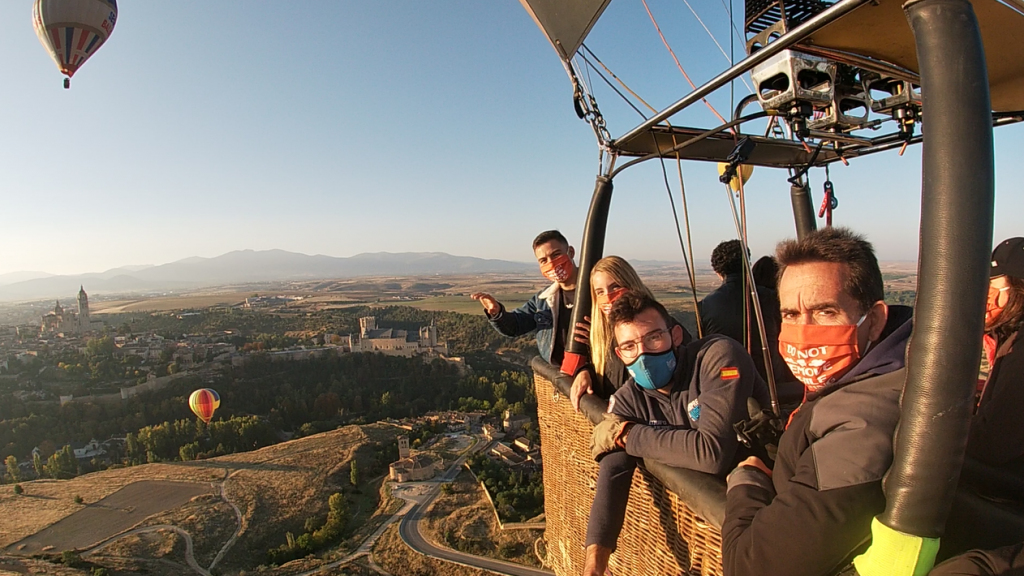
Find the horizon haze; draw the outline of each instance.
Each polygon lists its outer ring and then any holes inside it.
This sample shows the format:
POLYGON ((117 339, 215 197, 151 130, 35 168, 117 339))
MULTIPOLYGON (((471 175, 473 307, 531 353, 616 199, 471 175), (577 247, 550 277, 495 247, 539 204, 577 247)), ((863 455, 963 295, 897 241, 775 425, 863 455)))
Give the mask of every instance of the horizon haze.
MULTIPOLYGON (((450 2, 443 11, 426 2, 397 5, 319 0, 289 5, 262 0, 170 3, 133 3, 122 6, 114 34, 75 76, 70 91, 33 34, 29 3, 7 2, 0 9, 11 30, 0 39, 7 90, 0 92, 4 121, 5 154, 0 155, 0 189, 6 192, 0 224, 0 274, 35 270, 64 275, 216 255, 242 249, 274 249, 344 258, 367 252, 436 252, 510 261, 531 261, 530 241, 540 231, 558 227, 578 249, 598 167, 593 132, 573 113, 571 85, 551 46, 519 3, 450 2)), ((901 158, 894 150, 830 169, 839 204, 834 221, 868 235, 882 260, 917 259, 921 146, 911 146, 901 158)), ((690 91, 656 34, 642 5, 612 2, 586 42, 589 49, 656 108, 663 108, 690 91)), ((682 262, 661 165, 650 161, 618 175, 604 252, 631 259, 682 262)), ((731 215, 713 163, 685 162, 683 166, 696 260, 706 259, 717 243, 735 237, 731 215)), ((795 235, 785 172, 758 168, 746 188, 752 254, 768 254, 778 240, 795 235)), ((730 62, 684 5, 666 0, 649 0, 649 7, 695 83, 707 82, 730 62)), ((1014 156, 1024 142, 1024 125, 996 129, 997 187, 994 241, 1023 234, 1015 214, 1024 213, 1024 196, 1016 191, 1024 169, 1014 156)), ((613 137, 633 128, 640 118, 594 77, 594 88, 613 137)), ((729 41, 729 13, 716 3, 694 6, 720 42, 729 41)), ((701 105, 674 117, 672 122, 705 128, 720 123, 701 105)), ((749 93, 740 81, 708 98, 719 111, 749 93)), ((682 220, 676 167, 664 166, 682 220)), ((810 174, 816 202, 821 199, 824 169, 810 174)), ((742 58, 742 41, 737 41, 734 58, 742 58)))

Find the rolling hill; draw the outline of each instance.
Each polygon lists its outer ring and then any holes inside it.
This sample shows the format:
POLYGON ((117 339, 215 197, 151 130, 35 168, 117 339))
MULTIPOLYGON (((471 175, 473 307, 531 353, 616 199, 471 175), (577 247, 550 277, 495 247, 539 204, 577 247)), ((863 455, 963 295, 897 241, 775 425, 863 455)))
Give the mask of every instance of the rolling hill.
MULTIPOLYGON (((91 294, 171 291, 217 285, 292 280, 309 280, 373 276, 446 275, 450 274, 511 273, 534 270, 531 264, 500 260, 458 256, 438 252, 420 253, 367 253, 345 258, 320 255, 309 255, 281 250, 240 250, 212 258, 192 257, 157 266, 117 268, 99 273, 38 277, 0 284, 0 301, 72 297, 82 285, 91 294)), ((42 274, 38 273, 11 273, 0 278, 18 279, 17 274, 42 274)))

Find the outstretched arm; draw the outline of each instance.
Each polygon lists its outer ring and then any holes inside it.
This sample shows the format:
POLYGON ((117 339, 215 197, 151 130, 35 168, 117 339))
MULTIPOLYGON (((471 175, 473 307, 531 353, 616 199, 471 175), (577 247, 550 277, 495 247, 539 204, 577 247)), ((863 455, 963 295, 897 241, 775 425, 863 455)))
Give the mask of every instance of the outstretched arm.
POLYGON ((522 306, 512 311, 507 311, 502 304, 489 294, 485 293, 474 293, 470 297, 480 302, 491 325, 500 333, 506 336, 515 337, 527 334, 537 328, 536 316, 538 312, 538 299, 536 295, 522 306))

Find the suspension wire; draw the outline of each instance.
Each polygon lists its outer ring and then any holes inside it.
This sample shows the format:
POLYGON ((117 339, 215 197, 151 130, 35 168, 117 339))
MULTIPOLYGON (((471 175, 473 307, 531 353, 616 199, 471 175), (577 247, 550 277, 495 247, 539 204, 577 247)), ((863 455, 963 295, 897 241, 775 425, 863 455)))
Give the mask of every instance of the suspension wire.
MULTIPOLYGON (((659 156, 660 165, 667 194, 669 198, 677 235, 683 258, 684 264, 688 277, 691 278, 691 291, 693 295, 696 309, 696 291, 693 282, 694 275, 690 265, 690 261, 692 257, 688 259, 687 254, 687 248, 684 242, 679 221, 678 214, 668 177, 665 165, 665 157, 659 156)), ((702 338, 702 331, 699 316, 699 311, 697 316, 698 336, 702 338)), ((651 137, 655 139, 655 145, 657 148, 657 141, 653 133, 651 137)), ((689 222, 687 218, 687 230, 689 235, 689 222)))
MULTIPOLYGON (((687 248, 689 252, 689 260, 695 264, 693 253, 693 247, 684 181, 682 169, 682 160, 680 155, 676 152, 676 162, 681 194, 681 200, 687 239, 687 248)), ((703 338, 703 332, 701 316, 696 291, 695 269, 688 267, 692 298, 694 303, 698 334, 698 338, 703 338)), ((673 140, 675 144, 675 135, 673 135, 673 140)))
POLYGON ((733 18, 732 11, 732 7, 726 4, 726 0, 720 0, 723 7, 726 12, 729 16, 731 29, 735 38, 739 38, 743 42, 744 40, 742 35, 736 26, 733 18))
MULTIPOLYGON (((743 249, 748 250, 749 244, 747 221, 747 214, 745 202, 744 185, 742 174, 738 174, 740 209, 741 237, 743 249)), ((744 299, 743 332, 745 346, 748 352, 752 354, 753 341, 751 332, 749 329, 750 308, 751 304, 747 299, 744 299)), ((756 294, 756 286, 751 278, 749 281, 744 273, 743 284, 744 291, 752 288, 756 294), (750 286, 746 286, 749 282, 750 286)))
MULTIPOLYGON (((730 45, 729 56, 730 68, 734 67, 734 36, 729 33, 730 45)), ((734 79, 730 81, 730 109, 735 111, 735 92, 734 79)), ((732 25, 733 17, 733 0, 730 0, 728 13, 729 17, 730 26, 732 25)), ((746 84, 746 79, 741 77, 745 85, 750 89, 750 86, 746 84)), ((738 114, 734 114, 734 116, 739 116, 738 114)))
MULTIPOLYGON (((646 0, 641 1, 666 49, 668 50, 680 71, 693 90, 697 89, 696 85, 690 78, 682 66, 673 50, 668 43, 647 4, 646 0)), ((706 98, 701 98, 702 101, 721 122, 725 123, 727 122, 707 100, 706 98)))
MULTIPOLYGON (((731 55, 732 49, 732 38, 730 34, 730 53, 727 53, 711 31, 691 5, 688 0, 683 0, 684 3, 707 33, 731 66, 733 65, 733 60, 731 55)), ((753 89, 747 84, 746 80, 743 76, 739 76, 741 80, 751 93, 753 93, 753 89)), ((734 82, 734 80, 730 82, 731 87, 734 82)))
POLYGON ((757 324, 761 341, 761 347, 770 394, 772 411, 777 417, 781 416, 777 389, 768 348, 766 332, 764 326, 764 318, 753 280, 753 274, 747 252, 748 248, 741 226, 731 187, 726 182, 725 187, 737 235, 740 236, 742 261, 744 268, 744 274, 749 280, 749 292, 757 320, 757 324))
MULTIPOLYGON (((588 65, 588 69, 593 69, 594 72, 617 94, 636 112, 645 120, 648 117, 613 84, 598 70, 594 66, 585 56, 580 55, 580 58, 588 65)), ((645 104, 647 103, 640 100, 645 104)), ((589 70, 588 71, 588 77, 589 75, 589 70)))
POLYGON ((634 91, 630 88, 601 61, 585 44, 581 44, 581 45, 591 57, 596 62, 630 94, 653 113, 657 113, 657 110, 642 98, 634 91))

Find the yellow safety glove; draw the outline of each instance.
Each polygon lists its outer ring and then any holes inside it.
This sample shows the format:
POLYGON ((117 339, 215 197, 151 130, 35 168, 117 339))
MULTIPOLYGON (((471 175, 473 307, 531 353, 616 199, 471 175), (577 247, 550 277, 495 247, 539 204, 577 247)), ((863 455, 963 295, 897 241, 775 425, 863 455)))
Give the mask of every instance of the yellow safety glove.
POLYGON ((899 532, 882 524, 877 517, 872 520, 872 543, 865 553, 855 558, 853 563, 859 576, 926 576, 931 570, 934 564, 940 541, 938 538, 925 538, 899 532))

